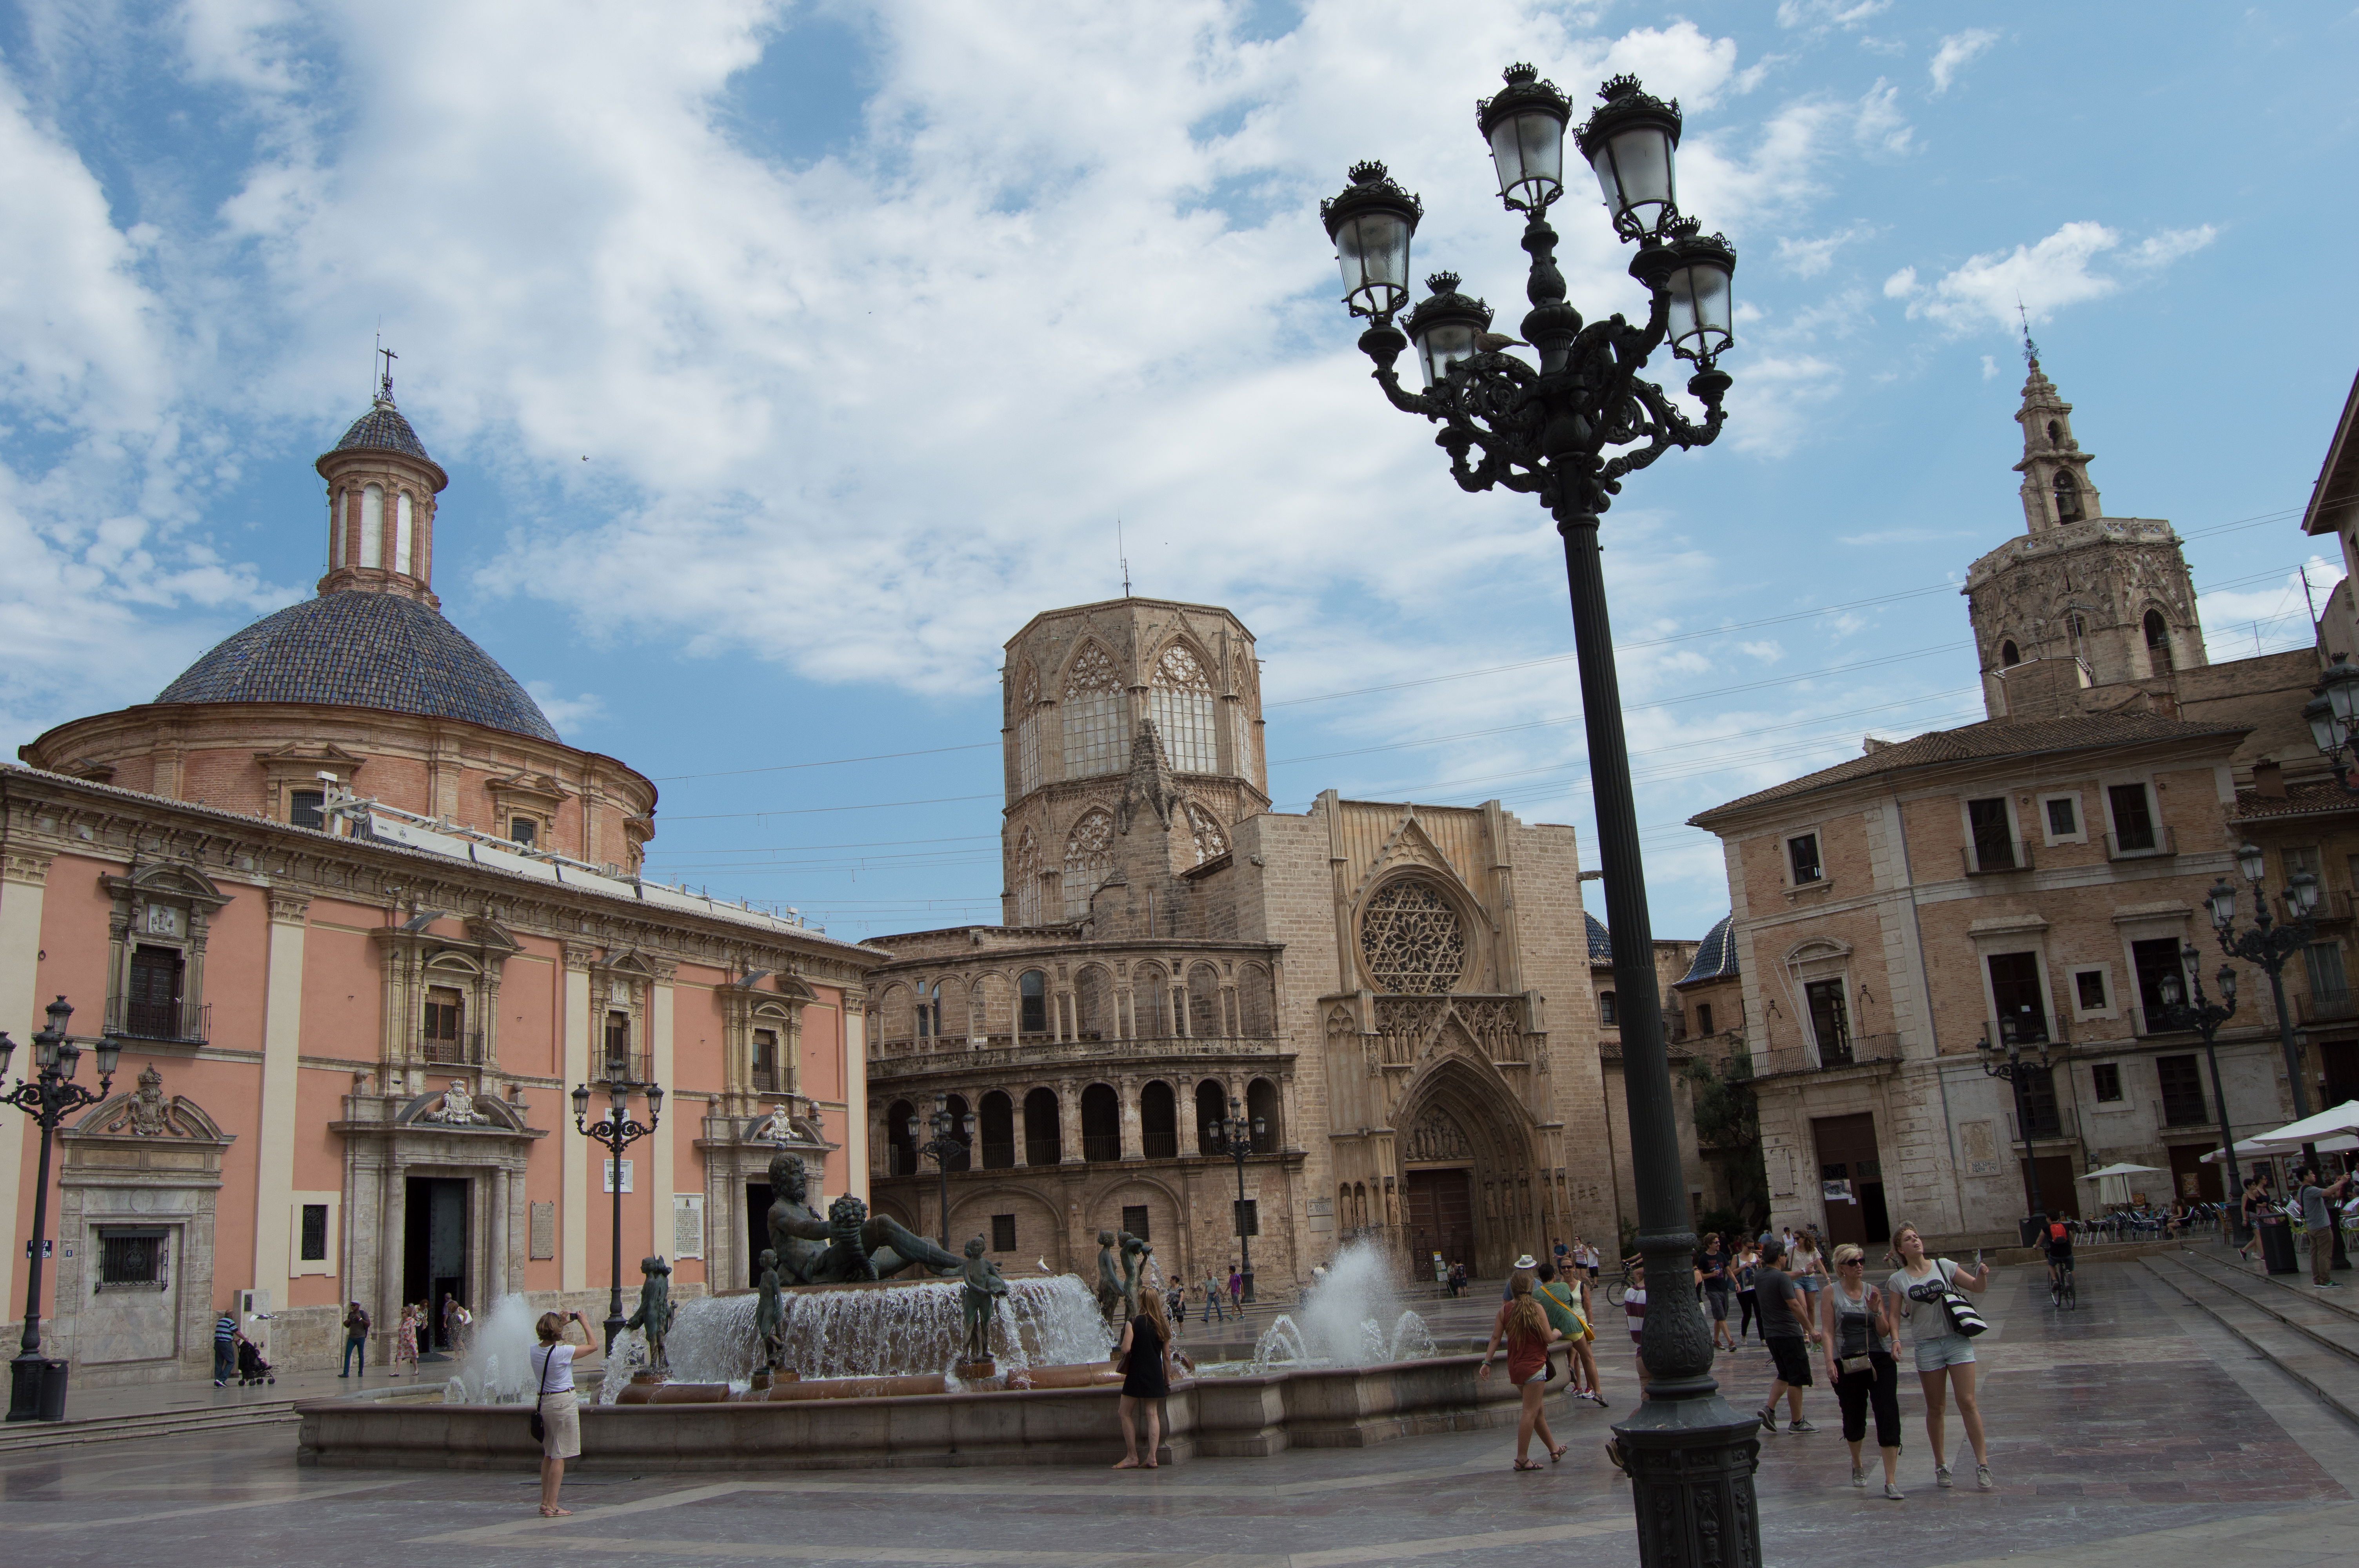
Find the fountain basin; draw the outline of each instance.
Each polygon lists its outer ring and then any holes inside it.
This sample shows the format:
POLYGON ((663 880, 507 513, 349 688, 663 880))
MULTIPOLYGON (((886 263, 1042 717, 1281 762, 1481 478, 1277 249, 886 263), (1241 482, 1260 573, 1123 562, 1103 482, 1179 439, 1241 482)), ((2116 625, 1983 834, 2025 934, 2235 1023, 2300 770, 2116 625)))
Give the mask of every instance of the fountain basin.
MULTIPOLYGON (((568 1468, 628 1472, 935 1467, 1106 1463, 1122 1446, 1117 1387, 1109 1381, 1082 1387, 794 1399, 788 1390, 815 1386, 811 1380, 769 1390, 770 1398, 583 1406, 582 1454, 568 1468)), ((1363 1447, 1419 1434, 1514 1426, 1519 1392, 1500 1372, 1478 1379, 1479 1356, 1465 1355, 1360 1368, 1292 1368, 1235 1377, 1182 1380, 1164 1401, 1163 1465, 1183 1464, 1197 1455, 1264 1456, 1292 1447, 1363 1447)), ((532 1470, 539 1454, 518 1405, 399 1405, 334 1400, 299 1404, 300 1464, 328 1466, 532 1470)), ((902 1380, 843 1379, 842 1385, 902 1380)))

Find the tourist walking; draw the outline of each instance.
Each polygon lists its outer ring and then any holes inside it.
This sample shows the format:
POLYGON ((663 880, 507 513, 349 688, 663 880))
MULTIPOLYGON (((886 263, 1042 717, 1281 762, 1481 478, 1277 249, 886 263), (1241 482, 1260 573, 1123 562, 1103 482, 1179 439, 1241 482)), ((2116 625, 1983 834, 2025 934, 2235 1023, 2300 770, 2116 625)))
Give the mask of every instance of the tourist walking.
POLYGON ((1937 1487, 1951 1487, 1954 1483, 1947 1460, 1945 1402, 1953 1397, 1975 1459, 1978 1488, 1990 1491, 1995 1486, 1987 1463, 1984 1430, 1977 1400, 1975 1354, 1972 1338, 1956 1331, 1945 1303, 1950 1288, 1978 1293, 1987 1287, 1991 1276, 1987 1263, 1972 1274, 1951 1260, 1928 1258, 1920 1233, 1912 1224, 1903 1224, 1894 1234, 1894 1248, 1902 1265, 1886 1281, 1892 1310, 1908 1324, 1915 1362, 1924 1397, 1937 1487))
POLYGON ((1243 1304, 1242 1300, 1244 1285, 1243 1275, 1233 1261, 1228 1280, 1228 1289, 1231 1300, 1231 1305, 1235 1314, 1241 1317, 1243 1314, 1243 1304))
POLYGON ((414 1379, 417 1374, 419 1357, 419 1329, 425 1312, 421 1303, 411 1303, 404 1307, 397 1333, 396 1357, 397 1367, 406 1361, 414 1379))
POLYGON ((1826 1283, 1826 1269, 1822 1249, 1815 1228, 1807 1228, 1798 1236, 1789 1251, 1787 1271, 1805 1295, 1811 1323, 1817 1322, 1817 1295, 1826 1283))
POLYGON ((2315 1165, 2305 1168, 2298 1178, 2305 1244, 2309 1252, 2313 1287, 2321 1289, 2342 1288, 2332 1277, 2332 1249, 2336 1217, 2329 1204, 2340 1199, 2352 1183, 2348 1173, 2329 1186, 2321 1185, 2323 1179, 2315 1165))
POLYGON ((1171 1321, 1176 1327, 1184 1325, 1187 1298, 1184 1284, 1175 1280, 1169 1285, 1166 1294, 1166 1303, 1171 1321))
POLYGON ((1567 1448, 1556 1444, 1542 1411, 1541 1400, 1549 1371, 1548 1346, 1560 1336, 1534 1293, 1538 1262, 1527 1253, 1516 1260, 1509 1284, 1509 1299, 1500 1309, 1476 1375, 1483 1379, 1490 1377, 1492 1358, 1505 1339, 1507 1352, 1508 1375, 1522 1394, 1514 1470, 1520 1472, 1542 1468, 1527 1455, 1531 1439, 1537 1432, 1553 1462, 1560 1461, 1567 1448))
POLYGON ((583 1349, 592 1343, 588 1326, 579 1312, 545 1312, 535 1325, 538 1342, 528 1356, 537 1387, 536 1412, 542 1426, 540 1515, 545 1518, 567 1516, 572 1512, 559 1505, 564 1463, 581 1453, 581 1428, 571 1368, 576 1347, 562 1341, 568 1329, 579 1327, 583 1349))
POLYGON ((1777 1432, 1776 1406, 1781 1395, 1787 1400, 1789 1412, 1788 1433, 1811 1433, 1818 1429, 1802 1416, 1803 1390, 1813 1383, 1808 1346, 1821 1341, 1822 1335, 1810 1313, 1810 1299, 1782 1266, 1787 1260, 1781 1244, 1774 1241, 1765 1249, 1763 1263, 1755 1271, 1764 1339, 1776 1367, 1772 1386, 1757 1415, 1767 1432, 1777 1432))
POLYGON ((1702 1276, 1714 1347, 1733 1351, 1737 1347, 1727 1328, 1732 1282, 1729 1271, 1729 1257, 1721 1236, 1713 1233, 1708 1238, 1698 1267, 1702 1276))
POLYGON ((366 1340, 371 1327, 371 1316, 358 1301, 352 1301, 342 1319, 345 1340, 340 1378, 350 1376, 356 1357, 360 1363, 360 1370, 364 1378, 366 1340))
POLYGON ((1208 1272, 1202 1286, 1204 1297, 1204 1317, 1207 1322, 1226 1322, 1226 1316, 1221 1301, 1222 1290, 1219 1281, 1213 1273, 1208 1272))
POLYGON ((238 1329, 235 1318, 230 1311, 224 1310, 214 1324, 213 1343, 213 1387, 224 1387, 235 1369, 235 1344, 238 1329))
POLYGON ((1540 1266, 1536 1293, 1551 1325, 1569 1345, 1572 1366, 1568 1398, 1589 1398, 1603 1409, 1605 1404, 1599 1389, 1596 1364, 1590 1346, 1594 1335, 1590 1325, 1585 1287, 1577 1279, 1563 1276, 1550 1265, 1540 1266))
POLYGON ((1758 1314, 1756 1277, 1759 1253, 1758 1244, 1749 1241, 1742 1249, 1733 1269, 1741 1316, 1737 1338, 1742 1341, 1752 1327, 1758 1314))
POLYGON ((1157 1468, 1160 1437, 1161 1400, 1168 1396, 1173 1351, 1171 1332, 1159 1298, 1152 1291, 1140 1295, 1138 1314, 1126 1324, 1113 1363, 1125 1378, 1118 1403, 1126 1453, 1113 1469, 1157 1468), (1145 1407, 1147 1435, 1144 1459, 1140 1455, 1136 1417, 1142 1403, 1145 1407))
POLYGON ((1582 1265, 1585 1269, 1589 1281, 1593 1285, 1599 1281, 1602 1256, 1595 1245, 1584 1241, 1580 1244, 1582 1265))
POLYGON ((1865 1281, 1864 1249, 1847 1242, 1833 1249, 1835 1278, 1821 1294, 1826 1370, 1841 1404, 1843 1435, 1851 1450, 1853 1487, 1864 1488, 1867 1474, 1861 1452, 1871 1408, 1884 1469, 1884 1498, 1904 1500, 1896 1480, 1902 1431, 1897 1401, 1897 1371, 1892 1347, 1896 1330, 1886 1292, 1865 1281))

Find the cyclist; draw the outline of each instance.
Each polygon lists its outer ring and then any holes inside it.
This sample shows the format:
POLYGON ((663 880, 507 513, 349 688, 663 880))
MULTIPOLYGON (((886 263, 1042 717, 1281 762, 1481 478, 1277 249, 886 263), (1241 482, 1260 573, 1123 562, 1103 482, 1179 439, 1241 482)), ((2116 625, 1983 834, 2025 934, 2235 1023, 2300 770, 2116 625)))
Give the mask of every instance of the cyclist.
POLYGON ((2066 1272, 2073 1263, 2073 1243, 2070 1227, 2060 1216, 2050 1216, 2048 1221, 2043 1238, 2043 1247, 2048 1261, 2048 1271, 2052 1292, 2060 1292, 2066 1272))

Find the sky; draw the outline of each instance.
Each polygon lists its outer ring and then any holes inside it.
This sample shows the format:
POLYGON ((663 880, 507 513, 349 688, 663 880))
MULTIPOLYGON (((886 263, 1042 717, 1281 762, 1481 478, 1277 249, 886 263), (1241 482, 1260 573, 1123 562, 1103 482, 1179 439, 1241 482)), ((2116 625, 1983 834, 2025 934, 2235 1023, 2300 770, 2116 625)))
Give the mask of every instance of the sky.
MULTIPOLYGON (((2109 514, 2169 519, 2184 535, 2213 660, 2306 644, 2303 573, 2320 600, 2342 571, 2297 526, 2359 359, 2359 330, 2321 260, 2352 251, 2356 15, 2346 5, 1917 5, 1829 0, 1649 8, 1516 0, 835 4, 213 0, 0 5, 0 739, 12 749, 63 719, 147 700, 222 636, 312 591, 327 546, 315 457, 367 406, 376 339, 396 351, 396 397, 451 480, 438 514, 435 586, 448 615, 526 683, 571 744, 623 758, 661 785, 649 875, 777 906, 854 938, 997 918, 1001 644, 1042 609, 1137 593, 1230 606, 1259 639, 1275 808, 1299 812, 1316 795, 1506 806, 1527 821, 1572 823, 1594 857, 1560 543, 1530 497, 1460 492, 1425 423, 1396 414, 1368 378, 1316 205, 1369 157, 1424 198, 1413 270, 1454 269, 1514 324, 1525 265, 1472 114, 1509 61, 1530 60, 1579 102, 1619 70, 1682 103, 1681 204, 1739 253, 1729 426, 1712 448, 1669 456, 1627 484, 1603 529, 1656 934, 1698 937, 1728 906, 1717 842, 1683 824, 1695 811, 1897 738, 1981 717, 1961 583, 1967 564, 2025 526, 2016 490, 2023 322, 2065 398, 2109 514)), ((1644 305, 1585 180, 1556 210, 1571 301, 1593 317, 1644 305)))

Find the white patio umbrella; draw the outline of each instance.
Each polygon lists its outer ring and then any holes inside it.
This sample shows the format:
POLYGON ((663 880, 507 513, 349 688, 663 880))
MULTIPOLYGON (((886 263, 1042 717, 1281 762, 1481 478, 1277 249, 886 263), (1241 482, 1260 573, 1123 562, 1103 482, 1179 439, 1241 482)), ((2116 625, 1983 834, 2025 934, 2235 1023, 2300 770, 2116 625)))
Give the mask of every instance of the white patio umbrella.
MULTIPOLYGON (((2270 1158, 2299 1154, 2299 1144, 2277 1142, 2270 1139, 2257 1138, 2238 1141, 2234 1151, 2240 1157, 2270 1158)), ((2346 1152, 2359 1150, 2359 1136, 2345 1134, 2316 1141, 2321 1152, 2346 1152)), ((2215 1148, 2201 1156, 2202 1162, 2216 1163, 2221 1160, 2220 1151, 2215 1148)))
POLYGON ((2359 1131, 2359 1100, 2353 1100, 2256 1136, 2258 1141, 2273 1145, 2300 1144, 2359 1131))
POLYGON ((2100 1183, 2100 1201, 2108 1204, 2127 1204, 2131 1199, 2129 1179, 2132 1175, 2149 1173, 2163 1173, 2159 1168, 2129 1162, 2119 1162, 2083 1174, 2077 1179, 2083 1181, 2096 1181, 2100 1183))

